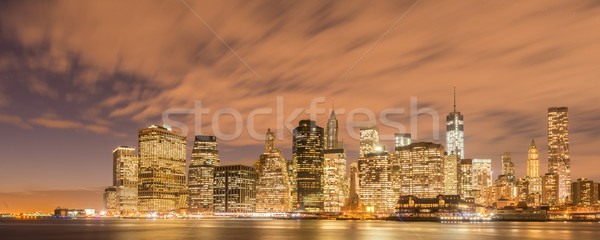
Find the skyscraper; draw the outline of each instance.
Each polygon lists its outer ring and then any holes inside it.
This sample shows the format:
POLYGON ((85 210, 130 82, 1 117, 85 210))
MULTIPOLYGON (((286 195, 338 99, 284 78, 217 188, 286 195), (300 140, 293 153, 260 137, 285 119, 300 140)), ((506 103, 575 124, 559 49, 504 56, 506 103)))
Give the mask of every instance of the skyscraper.
POLYGON ((279 213, 291 211, 291 195, 290 180, 288 175, 287 162, 284 158, 281 150, 275 148, 275 135, 269 128, 266 134, 265 149, 265 153, 260 156, 258 167, 258 180, 256 186, 256 212, 275 212, 279 213))
POLYGON ((341 212, 349 193, 348 184, 348 180, 346 174, 346 157, 344 149, 340 148, 340 145, 338 141, 338 123, 335 116, 335 114, 332 110, 327 126, 326 139, 327 148, 324 152, 323 177, 323 190, 324 212, 341 212))
POLYGON ((317 212, 323 210, 323 189, 322 185, 323 167, 324 129, 316 125, 316 122, 311 120, 301 120, 298 127, 294 129, 293 136, 293 154, 295 169, 295 175, 297 199, 299 206, 310 212, 317 212))
POLYGON ((584 178, 581 178, 576 181, 572 183, 572 187, 573 205, 579 205, 588 206, 598 204, 599 197, 598 193, 599 189, 598 188, 598 184, 593 182, 592 180, 588 180, 584 178))
POLYGON ((214 167, 219 166, 220 164, 220 160, 217 140, 215 136, 199 135, 195 137, 194 145, 190 161, 188 181, 190 205, 189 212, 194 213, 200 213, 213 212, 213 196, 214 192, 213 188, 214 184, 214 167))
POLYGON ((463 115, 456 110, 456 86, 454 86, 454 109, 446 118, 446 137, 447 149, 448 155, 459 155, 462 160, 465 156, 464 151, 464 136, 463 115))
POLYGON ((103 210, 105 214, 110 216, 119 214, 119 200, 117 187, 113 186, 112 186, 105 188, 103 195, 103 210))
POLYGON ((138 143, 139 154, 138 187, 138 207, 140 212, 168 212, 177 210, 177 203, 179 199, 179 195, 186 187, 186 137, 179 133, 173 131, 167 126, 161 126, 154 125, 139 130, 138 143))
POLYGON ((412 195, 425 198, 433 198, 440 194, 444 194, 445 189, 444 174, 444 148, 442 145, 429 142, 416 142, 398 149, 398 159, 400 167, 401 191, 403 195, 412 195))
POLYGON ((324 151, 323 197, 324 205, 324 212, 340 212, 343 207, 349 191, 347 184, 348 182, 346 175, 346 157, 344 149, 328 149, 324 151))
POLYGON ((124 146, 120 146, 113 150, 113 186, 115 186, 117 190, 118 202, 118 210, 121 215, 137 212, 138 192, 138 158, 135 152, 135 148, 124 146))
POLYGON ((364 207, 366 208, 361 211, 382 212, 389 212, 393 211, 395 202, 397 201, 397 198, 393 198, 393 194, 391 178, 391 164, 389 152, 384 151, 367 153, 366 155, 358 159, 358 165, 360 186, 359 193, 360 200, 364 207))
POLYGON ((459 186, 460 180, 459 176, 460 170, 460 157, 457 155, 446 155, 444 161, 444 195, 459 195, 459 186))
POLYGON ((460 194, 463 199, 472 198, 473 198, 473 192, 472 194, 473 187, 473 183, 472 181, 473 177, 472 164, 473 159, 462 159, 460 164, 460 168, 459 179, 460 179, 459 190, 460 194))
MULTIPOLYGON (((486 200, 483 197, 483 193, 485 189, 491 187, 492 185, 491 159, 472 159, 472 193, 476 203, 481 205, 486 200)), ((514 173, 514 165, 512 170, 514 173)), ((506 175, 509 176, 515 176, 513 175, 506 175)))
POLYGON ((554 173, 546 173, 542 178, 542 202, 543 204, 554 205, 558 205, 559 203, 559 178, 558 174, 554 173))
POLYGON ((533 138, 530 146, 528 150, 527 171, 527 177, 532 178, 540 177, 539 170, 540 166, 539 165, 539 151, 535 143, 534 139, 533 138))
POLYGON ((215 173, 214 178, 214 211, 218 213, 251 213, 256 211, 256 190, 257 172, 253 167, 241 165, 230 165, 228 166, 215 166, 214 169, 215 173))
POLYGON ((332 109, 330 116, 327 123, 326 132, 325 137, 326 135, 325 149, 338 149, 339 147, 338 134, 338 121, 336 118, 335 113, 332 109))
POLYGON ((515 176, 515 169, 513 161, 512 163, 512 158, 510 152, 505 152, 502 156, 502 175, 513 176, 515 176))
POLYGON ((377 129, 375 125, 372 125, 368 126, 364 126, 360 128, 360 148, 359 157, 363 157, 370 153, 377 152, 377 150, 380 146, 379 139, 379 134, 377 129))
POLYGON ((570 162, 568 131, 569 127, 568 120, 568 107, 552 107, 548 109, 548 172, 559 174, 559 180, 558 184, 559 188, 559 202, 566 202, 570 199, 571 189, 570 162))

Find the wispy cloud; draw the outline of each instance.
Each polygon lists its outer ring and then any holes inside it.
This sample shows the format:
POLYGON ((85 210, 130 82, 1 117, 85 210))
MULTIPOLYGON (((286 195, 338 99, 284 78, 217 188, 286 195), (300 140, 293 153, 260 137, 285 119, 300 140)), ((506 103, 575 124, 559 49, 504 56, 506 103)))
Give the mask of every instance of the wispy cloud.
POLYGON ((0 122, 2 123, 14 125, 24 129, 33 129, 33 127, 22 119, 21 117, 12 115, 8 115, 0 114, 0 122))

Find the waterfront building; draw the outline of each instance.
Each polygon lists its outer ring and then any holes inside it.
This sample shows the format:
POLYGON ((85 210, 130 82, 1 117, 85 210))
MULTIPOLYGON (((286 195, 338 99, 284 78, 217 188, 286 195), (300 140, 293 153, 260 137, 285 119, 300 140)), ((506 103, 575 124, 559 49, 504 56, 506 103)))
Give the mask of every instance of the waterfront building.
POLYGON ((194 145, 191 156, 189 168, 188 182, 189 190, 189 213, 208 213, 213 212, 214 208, 213 203, 214 199, 213 194, 215 167, 220 165, 220 160, 217 140, 215 136, 199 135, 194 137, 194 145))
POLYGON ((460 163, 460 156, 456 155, 446 155, 444 162, 444 195, 459 195, 460 180, 459 176, 461 164, 460 163))
POLYGON ((598 187, 599 187, 598 183, 594 183, 592 180, 588 180, 584 178, 581 178, 576 181, 572 183, 572 188, 573 204, 576 205, 589 206, 593 205, 598 204, 599 196, 599 191, 598 187))
POLYGON ((464 150, 464 125, 463 121, 464 119, 462 114, 456 110, 456 86, 454 86, 454 105, 453 112, 449 113, 446 119, 446 142, 448 155, 459 155, 462 160, 465 157, 464 150))
POLYGON ((555 173, 546 173, 542 178, 542 204, 554 206, 559 204, 559 175, 555 173))
POLYGON ((113 150, 113 186, 117 187, 118 207, 118 212, 122 215, 135 213, 137 212, 138 196, 138 158, 135 152, 135 148, 124 146, 120 146, 113 150))
POLYGON ((290 180, 288 175, 287 162, 284 158, 282 151, 275 147, 275 134, 269 129, 267 130, 265 144, 265 152, 260 156, 259 163, 256 169, 258 170, 258 180, 256 186, 256 212, 264 212, 279 213, 291 211, 291 195, 290 180))
POLYGON ((571 177, 570 173, 571 169, 569 147, 569 141, 568 132, 569 128, 568 119, 568 107, 552 107, 548 109, 548 172, 560 175, 559 176, 558 191, 559 192, 558 201, 561 203, 567 203, 570 199, 571 189, 571 177))
POLYGON ((251 166, 237 165, 230 165, 226 166, 218 166, 214 167, 215 172, 214 181, 214 213, 252 213, 256 211, 256 184, 258 175, 255 169, 251 166))
POLYGON ((443 194, 445 185, 444 178, 444 148, 442 145, 429 142, 415 142, 407 146, 399 148, 397 153, 398 163, 400 167, 400 178, 401 185, 400 187, 401 195, 413 195, 419 197, 434 197, 443 194))
POLYGON ((112 186, 105 188, 103 195, 103 210, 106 214, 107 215, 119 215, 119 204, 118 191, 116 186, 112 186))
POLYGON ((322 184, 323 168, 324 133, 323 128, 317 126, 315 121, 309 120, 301 120, 298 127, 295 128, 293 134, 293 151, 295 174, 297 202, 298 207, 310 212, 318 212, 323 210, 323 188, 322 184))
POLYGON ((422 198, 415 196, 409 195, 407 196, 401 196, 397 202, 396 207, 396 212, 400 217, 428 219, 439 219, 439 217, 457 217, 474 214, 474 207, 473 203, 462 200, 459 195, 440 195, 430 198, 422 198))
POLYGON ((360 186, 359 191, 360 202, 364 205, 363 211, 380 213, 393 211, 395 199, 393 197, 393 192, 391 178, 391 169, 390 154, 386 151, 381 151, 377 152, 369 153, 358 159, 358 166, 360 186))
POLYGON ((138 210, 141 212, 169 212, 178 210, 177 204, 180 192, 186 188, 186 137, 180 133, 172 131, 169 126, 161 126, 154 125, 139 130, 138 140, 139 160, 138 179, 139 183, 138 188, 138 210))

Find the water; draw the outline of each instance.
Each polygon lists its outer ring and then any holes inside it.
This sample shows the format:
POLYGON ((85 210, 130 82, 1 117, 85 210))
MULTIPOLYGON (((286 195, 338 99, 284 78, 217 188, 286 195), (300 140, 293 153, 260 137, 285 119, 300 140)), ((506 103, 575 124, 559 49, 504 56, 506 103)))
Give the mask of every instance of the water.
POLYGON ((303 239, 318 240, 341 239, 362 239, 375 240, 398 239, 414 239, 418 240, 443 239, 540 239, 548 240, 555 239, 600 239, 600 223, 529 222, 452 223, 419 222, 361 221, 307 220, 300 221, 294 220, 255 220, 229 219, 227 220, 0 220, 0 239, 4 240, 13 239, 200 239, 204 240, 219 239, 303 239))

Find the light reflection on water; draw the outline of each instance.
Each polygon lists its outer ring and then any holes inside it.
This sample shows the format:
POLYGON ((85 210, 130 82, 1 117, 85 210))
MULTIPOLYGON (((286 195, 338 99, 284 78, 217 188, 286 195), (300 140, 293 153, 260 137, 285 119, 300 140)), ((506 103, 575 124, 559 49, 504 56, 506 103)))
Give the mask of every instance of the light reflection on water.
POLYGON ((364 221, 307 220, 303 221, 291 220, 243 220, 234 220, 0 220, 0 239, 187 239, 200 239, 204 240, 217 239, 309 239, 313 240, 348 239, 367 240, 412 239, 422 240, 439 239, 541 239, 547 240, 558 239, 597 239, 600 235, 600 225, 596 223, 531 222, 456 223, 364 221))

